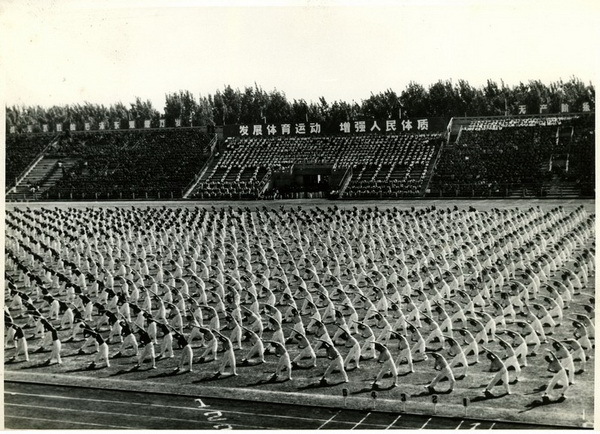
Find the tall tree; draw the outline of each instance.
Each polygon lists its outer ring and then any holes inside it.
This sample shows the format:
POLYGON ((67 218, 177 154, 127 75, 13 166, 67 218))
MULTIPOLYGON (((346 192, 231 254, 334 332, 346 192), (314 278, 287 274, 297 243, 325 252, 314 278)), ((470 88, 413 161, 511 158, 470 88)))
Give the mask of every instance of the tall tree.
POLYGON ((414 117, 427 116, 429 113, 427 105, 427 100, 428 96, 427 92, 423 86, 417 83, 411 81, 408 85, 405 90, 403 90, 400 96, 401 103, 404 108, 403 113, 403 117, 414 117))
POLYGON ((548 104, 549 113, 561 112, 561 104, 567 104, 570 111, 581 112, 586 102, 593 111, 595 103, 595 89, 591 83, 586 84, 574 76, 566 81, 560 80, 547 85, 538 80, 532 80, 510 87, 489 79, 483 87, 475 88, 464 80, 459 80, 454 86, 450 80, 440 80, 425 89, 421 84, 411 81, 399 95, 391 89, 372 95, 360 102, 339 100, 329 104, 324 97, 308 102, 302 98, 288 101, 285 93, 276 89, 267 93, 256 83, 251 87, 246 87, 243 92, 228 85, 212 94, 195 98, 191 92, 184 90, 165 94, 164 114, 159 113, 148 100, 137 98, 127 106, 120 102, 107 106, 86 102, 76 104, 44 107, 38 105, 24 106, 11 106, 6 108, 6 127, 15 126, 18 131, 25 131, 28 125, 33 125, 36 132, 45 124, 49 124, 53 130, 55 124, 75 122, 80 129, 84 122, 91 122, 96 128, 99 121, 153 120, 155 125, 158 118, 164 116, 169 126, 173 126, 176 119, 181 119, 183 125, 216 125, 246 123, 317 122, 333 123, 355 119, 397 117, 400 108, 404 117, 442 116, 477 116, 513 114, 518 113, 520 105, 525 105, 527 113, 538 113, 540 104, 548 104))

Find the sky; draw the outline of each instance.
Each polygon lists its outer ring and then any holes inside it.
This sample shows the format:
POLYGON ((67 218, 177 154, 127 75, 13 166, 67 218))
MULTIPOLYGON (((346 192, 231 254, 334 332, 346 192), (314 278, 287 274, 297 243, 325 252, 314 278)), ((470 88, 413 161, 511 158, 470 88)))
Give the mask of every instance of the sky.
POLYGON ((322 95, 328 100, 359 101, 388 88, 400 93, 411 80, 427 86, 441 79, 464 79, 477 87, 491 79, 512 85, 538 78, 547 83, 575 76, 587 82, 597 80, 600 33, 600 2, 579 0, 514 1, 420 0, 339 1, 329 0, 297 1, 175 1, 0 0, 0 66, 5 104, 45 106, 89 102, 105 104, 133 102, 136 96, 150 100, 160 112, 164 108, 165 94, 184 89, 199 95, 211 94, 228 84, 239 89, 257 84, 267 91, 274 89, 284 91, 290 100, 303 98, 314 102, 322 95))

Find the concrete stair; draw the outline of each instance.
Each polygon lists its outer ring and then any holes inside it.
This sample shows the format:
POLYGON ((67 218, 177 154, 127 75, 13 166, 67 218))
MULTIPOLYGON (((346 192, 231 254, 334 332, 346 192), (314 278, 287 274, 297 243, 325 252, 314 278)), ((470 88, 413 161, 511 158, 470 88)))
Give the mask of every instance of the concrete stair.
POLYGON ((16 186, 13 190, 6 195, 6 200, 35 200, 44 192, 54 185, 63 176, 63 172, 62 168, 57 166, 60 160, 62 163, 62 167, 67 170, 76 164, 76 159, 42 158, 16 186), (34 192, 30 191, 32 186, 40 187, 34 192))

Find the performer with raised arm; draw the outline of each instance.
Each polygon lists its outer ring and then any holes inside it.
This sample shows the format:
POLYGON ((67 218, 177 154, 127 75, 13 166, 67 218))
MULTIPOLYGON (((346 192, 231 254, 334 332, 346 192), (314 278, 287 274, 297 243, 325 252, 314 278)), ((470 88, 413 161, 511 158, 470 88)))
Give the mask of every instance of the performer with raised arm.
POLYGON ((490 370, 492 372, 497 372, 493 378, 489 382, 484 391, 485 397, 494 397, 491 391, 498 383, 502 382, 505 389, 506 394, 510 395, 511 394, 509 382, 509 377, 508 370, 501 358, 497 354, 485 347, 482 347, 487 354, 488 359, 491 361, 490 370))
POLYGON ((432 355, 435 359, 434 369, 440 372, 424 387, 431 393, 436 393, 435 386, 441 381, 446 379, 450 382, 449 391, 450 393, 452 391, 455 385, 456 381, 452 370, 450 366, 446 360, 444 356, 437 352, 427 352, 427 354, 432 355))
POLYGON ((232 374, 233 376, 237 376, 235 355, 233 345, 231 341, 225 336, 217 330, 213 329, 212 331, 215 335, 216 339, 222 344, 224 353, 223 358, 219 367, 219 371, 215 373, 215 377, 218 377, 224 375, 228 366, 231 368, 232 374))
POLYGON ((345 383, 349 382, 348 376, 344 367, 344 359, 334 345, 324 340, 317 339, 321 341, 327 352, 327 356, 331 361, 330 365, 327 368, 320 380, 320 385, 328 385, 327 376, 337 370, 342 374, 345 383))
POLYGON ((546 388, 542 397, 543 401, 547 403, 551 401, 565 398, 565 393, 569 388, 571 383, 569 381, 567 372, 560 359, 550 350, 546 350, 550 354, 545 358, 549 363, 547 371, 555 373, 546 388), (560 387, 560 396, 556 397, 553 390, 560 387))
POLYGON ((264 363, 265 361, 264 355, 265 351, 264 345, 262 339, 254 332, 246 327, 243 327, 244 334, 244 338, 250 341, 252 345, 246 355, 241 361, 241 365, 248 365, 250 361, 257 357, 258 357, 260 363, 264 363))
POLYGON ((398 384, 397 382, 398 378, 398 371, 396 365, 392 356, 388 348, 383 344, 379 342, 374 342, 375 349, 379 352, 379 356, 377 362, 382 364, 382 365, 372 385, 373 388, 377 387, 377 383, 382 379, 385 374, 390 373, 393 378, 393 382, 392 386, 397 388, 398 384))

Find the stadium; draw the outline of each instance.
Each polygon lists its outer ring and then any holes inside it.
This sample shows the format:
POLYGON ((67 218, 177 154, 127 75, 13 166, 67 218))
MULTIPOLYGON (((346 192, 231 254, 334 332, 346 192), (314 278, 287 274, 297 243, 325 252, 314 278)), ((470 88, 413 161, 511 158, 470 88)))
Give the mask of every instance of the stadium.
POLYGON ((547 85, 537 80, 511 87, 488 81, 484 87, 441 80, 427 88, 412 82, 400 94, 390 89, 357 102, 288 101, 283 91, 266 92, 256 84, 241 91, 228 86, 200 99, 187 92, 167 94, 163 112, 138 99, 130 105, 6 106, 4 237, 4 427, 11 429, 581 429, 594 428, 595 336, 595 89, 576 78, 547 85))

